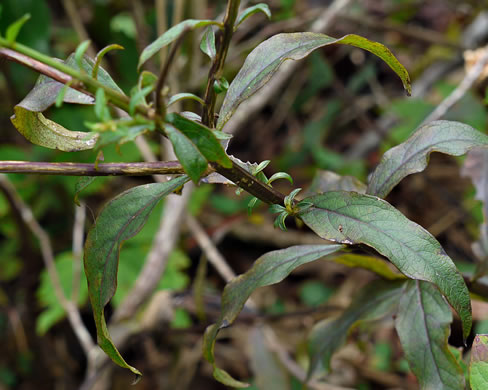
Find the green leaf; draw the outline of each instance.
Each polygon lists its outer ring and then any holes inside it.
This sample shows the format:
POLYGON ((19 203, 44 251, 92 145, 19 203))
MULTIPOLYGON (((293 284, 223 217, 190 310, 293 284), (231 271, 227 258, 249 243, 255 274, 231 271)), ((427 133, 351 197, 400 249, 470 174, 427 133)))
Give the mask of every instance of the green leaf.
POLYGON ((359 291, 349 308, 339 317, 335 319, 329 319, 322 321, 315 325, 308 339, 310 363, 309 372, 309 377, 315 372, 321 363, 326 371, 330 371, 330 363, 333 353, 345 343, 348 332, 351 328, 361 322, 377 320, 391 313, 398 304, 398 300, 402 291, 402 286, 404 282, 396 282, 376 281, 369 284, 359 291))
POLYGON ((488 335, 484 334, 479 334, 475 337, 471 351, 471 359, 469 368, 470 376, 470 384, 472 390, 483 390, 488 388, 488 335))
POLYGON ((438 152, 456 156, 463 155, 473 148, 481 146, 488 147, 488 137, 470 126, 457 122, 440 120, 432 122, 421 127, 403 143, 391 149, 385 153, 380 163, 371 176, 368 187, 367 193, 384 198, 391 190, 398 183, 405 177, 411 174, 423 171, 427 166, 430 153, 438 152))
POLYGON ((217 129, 221 130, 241 103, 250 97, 268 82, 284 61, 289 60, 300 60, 318 48, 332 44, 346 44, 368 50, 382 59, 394 70, 401 79, 406 90, 410 94, 411 87, 408 73, 389 50, 381 44, 353 34, 337 39, 318 33, 305 32, 303 33, 285 33, 276 35, 263 42, 250 53, 241 69, 230 86, 220 111, 217 129))
POLYGON ((225 152, 219 141, 211 130, 207 127, 199 123, 195 122, 175 113, 171 113, 166 116, 166 121, 182 132, 187 137, 193 142, 201 153, 208 161, 217 163, 226 168, 232 168, 232 162, 225 152))
POLYGON ((347 253, 333 258, 332 259, 334 262, 345 265, 352 268, 362 268, 371 271, 385 279, 390 280, 398 280, 405 279, 405 276, 399 273, 392 270, 388 263, 381 259, 376 257, 358 254, 351 253, 347 253))
POLYGON ((257 13, 260 12, 264 13, 268 18, 269 19, 271 19, 271 12, 268 5, 263 3, 261 3, 247 8, 240 13, 237 18, 234 29, 236 30, 239 25, 245 20, 252 15, 257 13))
POLYGON ((177 102, 186 99, 194 100, 203 105, 204 103, 203 99, 196 95, 191 93, 179 93, 174 95, 169 99, 169 100, 167 104, 168 107, 177 102))
POLYGON ((455 390, 464 389, 465 383, 463 371, 448 347, 448 339, 450 332, 450 325, 453 319, 451 309, 435 286, 430 283, 419 281, 407 281, 401 296, 396 321, 396 329, 407 360, 411 369, 419 381, 420 389, 450 389, 455 390))
POLYGON ((238 387, 233 384, 233 380, 226 372, 219 369, 216 365, 214 355, 214 350, 216 338, 219 330, 232 324, 237 316, 243 308, 245 303, 254 290, 258 288, 278 283, 291 273, 295 269, 301 265, 314 261, 342 249, 343 245, 304 245, 302 246, 293 246, 286 249, 269 252, 257 259, 253 266, 250 270, 234 279, 226 285, 223 292, 222 299, 221 314, 216 324, 209 326, 206 330, 204 337, 204 357, 214 366, 214 377, 226 385, 238 387))
POLYGON ((120 248, 123 242, 137 234, 142 228, 153 209, 161 199, 184 185, 188 180, 187 176, 182 176, 165 183, 157 183, 138 186, 122 193, 110 201, 102 210, 88 233, 85 245, 84 260, 85 272, 88 283, 88 290, 97 329, 98 344, 115 363, 122 367, 127 368, 137 375, 141 375, 139 371, 125 362, 110 338, 104 316, 104 308, 109 302, 115 293, 117 284, 117 272, 120 248))
POLYGON ((107 46, 106 46, 97 53, 91 75, 94 79, 98 79, 98 71, 100 67, 102 61, 105 55, 106 54, 110 51, 115 50, 124 50, 124 47, 120 45, 116 44, 111 44, 107 46))
POLYGON ((208 163, 205 157, 200 152, 194 143, 182 132, 171 125, 165 123, 165 131, 173 146, 175 154, 182 165, 185 171, 189 176, 193 182, 198 183, 199 180, 208 167, 208 163))
POLYGON ((293 179, 288 173, 284 172, 278 172, 274 174, 268 179, 268 184, 270 184, 277 180, 283 179, 288 180, 292 185, 293 183, 293 179))
POLYGON ((136 106, 141 102, 145 103, 145 97, 149 94, 154 90, 154 86, 151 85, 139 90, 132 95, 130 100, 129 107, 129 114, 130 116, 134 116, 136 110, 136 106))
POLYGON ((462 319, 464 337, 468 337, 472 325, 470 296, 462 276, 436 239, 422 227, 406 218, 402 213, 385 201, 376 197, 352 192, 334 191, 303 199, 313 205, 298 215, 306 225, 322 238, 345 244, 364 244, 373 248, 382 255, 386 257, 404 274, 410 278, 428 281, 436 284, 462 319))
POLYGON ((44 117, 41 113, 30 111, 17 104, 14 108, 14 114, 11 118, 11 121, 17 130, 31 143, 52 149, 57 149, 62 151, 71 152, 93 149, 97 141, 98 135, 84 132, 71 131, 56 123, 44 117))
POLYGON ((86 52, 91 43, 91 41, 89 40, 85 40, 78 45, 75 51, 74 56, 75 63, 79 66, 78 67, 81 71, 85 71, 84 66, 83 68, 82 60, 85 55, 86 52))
POLYGON ((31 17, 32 16, 28 13, 27 13, 10 25, 8 27, 6 31, 6 40, 10 43, 14 43, 20 31, 23 26, 31 17))
POLYGON ((200 46, 201 51, 209 57, 212 61, 215 59, 216 55, 215 33, 212 26, 208 26, 205 30, 201 41, 200 46))
POLYGON ((175 41, 183 34, 187 31, 211 25, 216 25, 221 26, 220 22, 209 20, 197 20, 189 19, 182 22, 172 27, 164 33, 158 38, 144 49, 139 59, 138 70, 142 67, 142 65, 164 47, 170 44, 175 41))
POLYGON ((80 177, 76 183, 75 186, 75 190, 74 203, 78 206, 80 206, 79 197, 80 193, 96 180, 99 177, 93 176, 87 176, 85 177, 80 177))

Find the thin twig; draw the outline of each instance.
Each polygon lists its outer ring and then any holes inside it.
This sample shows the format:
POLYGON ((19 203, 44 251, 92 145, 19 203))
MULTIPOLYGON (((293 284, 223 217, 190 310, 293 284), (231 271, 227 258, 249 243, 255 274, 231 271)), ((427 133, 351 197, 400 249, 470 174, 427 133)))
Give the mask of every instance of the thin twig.
MULTIPOLYGON (((168 28, 167 21, 167 0, 156 0, 156 12, 157 28, 157 32, 158 36, 162 35, 168 28)), ((167 48, 166 47, 160 50, 160 60, 161 64, 165 63, 166 53, 167 48)))
POLYGON ((156 113, 163 117, 165 116, 166 112, 166 108, 163 102, 162 90, 169 74, 169 71, 174 61, 176 54, 186 35, 189 30, 184 31, 173 45, 169 55, 161 71, 155 87, 155 105, 156 113))
POLYGON ((21 173, 47 175, 86 176, 147 176, 159 174, 182 174, 185 172, 178 161, 153 162, 117 163, 101 163, 95 168, 95 164, 87 163, 74 163, 70 162, 62 163, 37 162, 19 161, 0 161, 0 173, 21 173))
MULTIPOLYGON (((79 11, 76 5, 73 0, 63 0, 62 2, 65 11, 80 41, 84 41, 89 40, 89 36, 81 20, 79 11)), ((87 53, 90 57, 95 58, 96 54, 96 51, 93 46, 88 46, 87 53)))
POLYGON ((75 206, 75 215, 73 229, 73 242, 72 246, 73 260, 73 273, 72 290, 71 301, 76 304, 78 302, 82 268, 82 258, 84 237, 84 233, 86 214, 86 206, 84 202, 80 202, 80 206, 75 206))
POLYGON ((476 63, 469 71, 455 90, 441 102, 431 114, 421 123, 424 124, 440 119, 462 98, 473 85, 483 71, 488 62, 488 48, 486 48, 483 54, 476 63))
POLYGON ((205 254, 211 264, 212 264, 219 274, 227 283, 236 276, 234 272, 228 264, 225 259, 217 249, 205 231, 195 218, 188 214, 186 218, 186 223, 190 231, 195 238, 200 247, 205 254))
POLYGON ((77 307, 72 301, 68 300, 63 290, 61 282, 54 261, 54 255, 50 239, 47 233, 44 231, 35 218, 31 210, 25 203, 18 194, 15 188, 5 175, 0 175, 0 190, 5 193, 12 203, 12 207, 15 207, 20 213, 24 222, 39 242, 41 250, 41 254, 53 286, 56 297, 67 314, 68 320, 84 351, 88 360, 90 360, 91 352, 94 348, 94 344, 90 335, 83 323, 77 307))

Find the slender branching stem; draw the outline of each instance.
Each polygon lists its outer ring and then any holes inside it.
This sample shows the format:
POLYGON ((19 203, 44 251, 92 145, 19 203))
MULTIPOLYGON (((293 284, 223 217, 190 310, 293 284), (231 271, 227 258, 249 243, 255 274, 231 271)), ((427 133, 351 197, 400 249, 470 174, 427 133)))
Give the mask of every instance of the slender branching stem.
POLYGON ((223 31, 219 35, 219 44, 215 59, 209 72, 204 101, 205 101, 202 118, 202 122, 206 125, 212 128, 214 127, 214 119, 216 95, 214 88, 215 81, 221 78, 224 66, 234 29, 234 25, 238 15, 240 0, 229 0, 227 6, 226 12, 223 23, 224 27, 223 31))
MULTIPOLYGON (((147 176, 159 174, 183 174, 184 171, 180 163, 176 161, 154 162, 116 163, 101 163, 97 165, 89 163, 74 163, 70 162, 60 163, 39 162, 17 161, 0 161, 0 173, 14 173, 73 176, 147 176)), ((211 174, 211 169, 207 172, 211 174)))
POLYGON ((168 77, 171 66, 175 60, 176 54, 183 41, 187 31, 184 31, 173 45, 168 57, 164 65, 161 70, 159 77, 156 84, 155 91, 155 106, 156 112, 160 117, 164 117, 166 113, 166 108, 164 103, 162 94, 162 90, 168 77))

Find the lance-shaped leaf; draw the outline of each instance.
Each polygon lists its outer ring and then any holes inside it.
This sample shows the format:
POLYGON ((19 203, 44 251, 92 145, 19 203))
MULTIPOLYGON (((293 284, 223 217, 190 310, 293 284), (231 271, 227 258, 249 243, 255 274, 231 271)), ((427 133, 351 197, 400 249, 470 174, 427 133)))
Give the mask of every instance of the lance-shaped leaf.
POLYGON ((12 123, 23 136, 32 143, 38 145, 48 148, 62 150, 60 151, 72 152, 92 149, 95 145, 98 138, 98 134, 92 134, 84 132, 71 131, 56 123, 46 118, 39 112, 30 111, 19 105, 14 107, 14 114, 11 118, 12 123))
POLYGON ((232 280, 223 290, 221 314, 217 322, 206 329, 203 348, 204 356, 214 367, 214 377, 226 385, 237 387, 247 387, 247 384, 235 380, 227 373, 216 366, 214 355, 215 342, 219 330, 232 324, 235 319, 242 309, 246 301, 255 289, 277 283, 281 281, 299 266, 318 259, 342 249, 343 245, 313 245, 293 246, 286 249, 269 252, 258 259, 250 270, 232 280))
POLYGON ((185 135, 197 147, 200 152, 208 161, 217 163, 226 168, 232 168, 232 161, 230 160, 221 144, 213 132, 207 127, 199 123, 195 122, 175 113, 171 113, 166 116, 166 121, 168 122, 185 135))
POLYGON ((469 369, 471 390, 483 390, 488 388, 488 335, 484 334, 479 334, 475 337, 471 351, 471 359, 469 369))
POLYGON ((330 368, 330 363, 333 353, 345 343, 348 333, 351 328, 363 321, 373 321, 381 318, 393 312, 397 307, 402 288, 404 282, 398 282, 375 281, 360 290, 349 308, 338 318, 331 320, 330 319, 319 322, 313 329, 308 340, 310 361, 309 374, 309 378, 321 364, 327 372, 330 368))
POLYGON ((173 146, 175 154, 182 165, 185 171, 194 182, 197 183, 202 175, 208 167, 208 162, 195 145, 187 136, 170 124, 165 124, 165 131, 173 146))
POLYGON ((480 236, 477 242, 472 245, 473 252, 475 253, 479 260, 475 274, 472 278, 476 279, 484 275, 488 272, 488 186, 488 149, 483 149, 479 148, 468 152, 462 168, 461 175, 470 177, 476 190, 476 194, 475 199, 480 200, 483 205, 483 211, 484 221, 480 228, 480 236))
POLYGON ((334 191, 303 199, 304 203, 313 205, 299 214, 304 223, 322 238, 345 244, 364 244, 373 248, 388 259, 404 274, 410 278, 428 281, 436 284, 460 316, 463 324, 463 333, 465 338, 469 335, 472 323, 470 298, 469 293, 462 276, 436 239, 426 230, 419 225, 411 221, 387 202, 377 197, 344 191, 334 191))
POLYGON ((380 43, 374 42, 360 36, 352 34, 336 39, 323 34, 308 32, 300 33, 284 33, 276 35, 263 42, 252 51, 246 59, 243 66, 230 85, 220 111, 217 128, 221 130, 241 103, 250 97, 268 82, 284 61, 302 59, 318 48, 333 44, 346 44, 367 50, 381 58, 394 70, 401 79, 406 90, 409 94, 411 89, 408 72, 393 55, 390 50, 380 43))
POLYGON ((367 192, 382 198, 386 197, 393 187, 405 177, 411 174, 423 171, 427 166, 430 153, 439 152, 455 156, 463 155, 473 148, 481 146, 488 146, 488 137, 468 125, 457 122, 440 120, 429 123, 419 128, 403 143, 391 149, 385 153, 380 163, 371 176, 367 192))
POLYGON ((200 43, 200 47, 201 51, 205 54, 213 61, 215 58, 217 53, 215 39, 216 39, 214 29, 212 26, 208 26, 205 30, 202 39, 200 43))
POLYGON ((401 296, 396 321, 396 329, 406 357, 411 369, 418 379, 421 389, 450 389, 455 390, 464 389, 465 381, 463 371, 448 346, 448 339, 450 332, 450 325, 452 321, 452 311, 436 287, 430 283, 419 281, 407 281, 401 296))
POLYGON ((260 3, 253 6, 247 8, 240 13, 236 21, 234 29, 237 29, 238 26, 249 17, 254 14, 261 12, 265 14, 268 18, 269 19, 271 19, 271 12, 268 5, 263 3, 260 3))
POLYGON ((193 30, 199 28, 211 25, 221 25, 221 23, 216 21, 208 20, 198 20, 188 19, 172 27, 160 36, 153 42, 144 49, 139 59, 138 67, 139 71, 143 64, 158 52, 164 47, 170 44, 175 41, 183 34, 187 31, 193 30))
POLYGON ((178 189, 188 181, 187 176, 182 176, 165 183, 156 183, 139 186, 124 192, 113 199, 103 208, 87 236, 84 253, 84 266, 88 284, 88 291, 97 329, 98 343, 108 356, 117 364, 122 367, 127 368, 137 375, 141 375, 139 371, 125 362, 110 338, 104 316, 104 308, 109 302, 115 293, 117 285, 117 275, 120 247, 123 242, 137 234, 142 228, 154 207, 163 197, 178 189))

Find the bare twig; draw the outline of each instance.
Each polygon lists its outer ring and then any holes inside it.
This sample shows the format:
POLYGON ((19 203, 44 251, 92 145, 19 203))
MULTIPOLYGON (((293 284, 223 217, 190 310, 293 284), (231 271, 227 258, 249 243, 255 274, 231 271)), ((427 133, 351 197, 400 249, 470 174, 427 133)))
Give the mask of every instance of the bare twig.
POLYGON ((455 90, 439 104, 433 112, 424 120, 422 124, 428 123, 439 119, 445 115, 467 92, 470 89, 481 74, 488 63, 488 48, 486 48, 483 54, 476 63, 469 71, 455 90))
POLYGON ((176 161, 155 162, 117 163, 102 163, 95 167, 95 164, 87 163, 73 163, 69 162, 65 163, 34 162, 22 161, 0 161, 0 173, 26 173, 37 174, 75 176, 147 176, 159 174, 180 174, 184 173, 180 163, 176 161))
POLYGON ((73 228, 73 242, 72 246, 73 260, 73 273, 72 290, 71 301, 76 304, 78 302, 82 268, 82 258, 84 237, 84 233, 86 214, 86 206, 84 202, 80 202, 80 206, 75 206, 75 218, 73 228))
POLYGON ((77 307, 72 301, 68 300, 63 290, 55 264, 54 259, 54 255, 50 239, 47 233, 44 231, 35 218, 31 210, 20 197, 14 187, 5 175, 0 175, 0 190, 5 193, 11 204, 11 206, 16 208, 20 213, 24 222, 38 240, 41 248, 41 254, 50 278, 54 288, 54 292, 61 305, 66 312, 69 322, 83 349, 89 361, 94 344, 90 335, 83 323, 77 307))
POLYGON ((176 54, 186 35, 186 31, 184 31, 173 45, 168 57, 161 71, 155 87, 155 108, 157 113, 162 117, 164 117, 166 112, 166 108, 163 102, 162 90, 169 74, 169 71, 174 61, 176 54))
POLYGON ((187 225, 190 231, 195 238, 203 252, 205 253, 209 261, 214 267, 222 278, 227 282, 231 280, 235 277, 235 273, 227 263, 225 259, 217 249, 203 228, 193 216, 187 214, 186 221, 187 225))
MULTIPOLYGON (((78 10, 76 5, 73 0, 63 0, 62 2, 66 13, 80 41, 84 41, 89 40, 89 36, 82 22, 81 22, 79 10, 78 10)), ((88 46, 87 53, 90 57, 95 58, 96 54, 96 50, 92 46, 88 46)))

